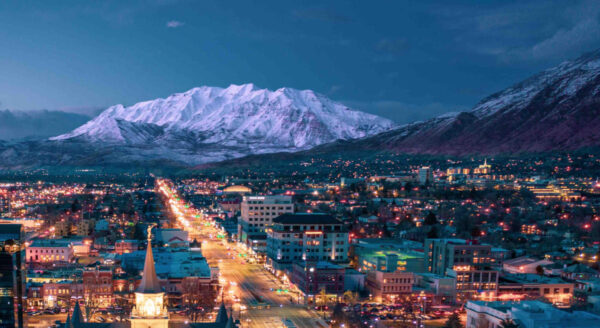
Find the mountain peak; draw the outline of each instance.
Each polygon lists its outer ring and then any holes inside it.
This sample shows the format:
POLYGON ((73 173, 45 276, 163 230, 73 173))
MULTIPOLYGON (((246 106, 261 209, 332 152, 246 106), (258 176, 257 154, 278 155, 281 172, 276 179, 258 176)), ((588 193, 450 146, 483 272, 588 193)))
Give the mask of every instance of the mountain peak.
POLYGON ((412 153, 428 153, 457 155, 532 152, 539 152, 557 150, 574 150, 586 147, 600 147, 600 112, 600 49, 570 61, 564 62, 555 67, 546 70, 510 87, 485 98, 470 111, 456 115, 445 115, 423 122, 411 124, 386 133, 367 139, 364 144, 412 153))
POLYGON ((246 94, 259 89, 252 83, 246 83, 240 85, 232 84, 225 89, 227 93, 234 94, 246 94))
MULTIPOLYGON (((275 91, 257 88, 253 83, 231 85, 225 88, 203 86, 162 98, 141 102, 128 107, 117 105, 110 107, 95 118, 71 132, 50 139, 55 141, 80 140, 97 144, 148 146, 176 149, 189 153, 208 147, 221 147, 219 156, 239 156, 257 153, 300 150, 341 139, 356 139, 388 130, 394 125, 391 121, 377 116, 350 109, 310 90, 299 90, 288 88, 281 88, 275 91), (223 149, 236 149, 229 153, 223 149)), ((193 154, 196 158, 202 154, 193 154)))

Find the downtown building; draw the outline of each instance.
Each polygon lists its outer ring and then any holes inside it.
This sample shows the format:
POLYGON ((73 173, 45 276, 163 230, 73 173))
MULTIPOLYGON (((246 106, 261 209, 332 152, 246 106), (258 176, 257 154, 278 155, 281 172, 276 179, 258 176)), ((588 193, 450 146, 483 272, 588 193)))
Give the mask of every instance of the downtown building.
POLYGON ((461 302, 470 299, 494 300, 497 296, 499 272, 491 267, 494 262, 492 258, 492 246, 480 244, 473 240, 455 239, 426 239, 425 244, 425 265, 428 272, 443 276, 447 276, 455 278, 457 301, 461 302))
POLYGON ((273 224, 268 230, 266 258, 266 265, 279 274, 292 270, 292 264, 304 261, 313 262, 321 261, 344 264, 348 262, 349 234, 348 230, 341 221, 327 214, 295 213, 297 214, 284 214, 274 219, 273 224))
POLYGON ((294 212, 294 205, 291 196, 277 195, 271 195, 267 196, 244 196, 241 205, 241 215, 238 224, 238 240, 255 252, 260 254, 264 254, 266 250, 266 240, 267 238, 266 229, 272 225, 275 218, 283 214, 294 212))
POLYGON ((492 327, 503 327, 503 320, 509 320, 513 322, 521 328, 543 328, 550 327, 573 328, 600 328, 600 316, 584 311, 565 311, 555 308, 550 304, 535 300, 527 301, 515 301, 511 302, 497 301, 492 302, 480 301, 468 301, 465 307, 467 313, 466 328, 492 327))
POLYGON ((410 301, 413 296, 413 286, 415 282, 415 273, 421 273, 424 269, 423 253, 415 250, 414 247, 423 248, 420 244, 417 246, 408 241, 391 239, 368 238, 364 239, 355 239, 351 248, 352 260, 358 271, 366 274, 365 286, 368 291, 370 296, 375 302, 384 303, 395 303, 404 300, 410 301))
POLYGON ((24 235, 22 225, 18 224, 2 224, 0 227, 0 328, 12 328, 17 327, 21 328, 25 326, 23 313, 25 306, 26 295, 25 292, 25 272, 26 274, 23 244, 23 239, 24 235))
POLYGON ((59 264, 63 265, 72 262, 74 257, 73 243, 68 239, 36 239, 26 248, 26 256, 28 265, 52 266, 59 264))

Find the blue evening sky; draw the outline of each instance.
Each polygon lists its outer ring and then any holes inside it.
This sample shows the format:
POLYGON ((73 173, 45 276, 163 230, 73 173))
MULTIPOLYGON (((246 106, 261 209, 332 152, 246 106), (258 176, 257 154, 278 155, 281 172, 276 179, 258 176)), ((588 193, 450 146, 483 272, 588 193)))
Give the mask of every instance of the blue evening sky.
POLYGON ((312 89, 355 108, 384 116, 402 122, 424 119, 444 112, 468 109, 481 99, 543 69, 600 47, 600 1, 573 0, 515 1, 399 1, 267 1, 202 0, 194 1, 159 0, 145 1, 50 1, 0 0, 0 108, 23 110, 38 109, 56 109, 85 112, 119 103, 128 105, 140 101, 163 97, 201 85, 222 86, 252 82, 258 86, 273 89, 284 86, 302 89, 312 89))

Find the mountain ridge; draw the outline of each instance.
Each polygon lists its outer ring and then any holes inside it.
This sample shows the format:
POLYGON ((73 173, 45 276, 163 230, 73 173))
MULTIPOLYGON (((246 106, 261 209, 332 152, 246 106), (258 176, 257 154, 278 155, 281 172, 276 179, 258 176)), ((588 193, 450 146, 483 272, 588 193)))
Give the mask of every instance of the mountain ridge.
POLYGON ((435 154, 461 156, 473 154, 488 155, 511 153, 538 152, 557 150, 574 150, 582 148, 600 146, 600 94, 600 49, 570 61, 566 61, 555 67, 545 70, 507 88, 484 98, 469 111, 453 114, 445 114, 423 122, 412 123, 351 143, 355 147, 419 154, 435 154))
MULTIPOLYGON (((144 127, 134 125, 144 124, 155 132, 162 129, 163 134, 183 134, 190 133, 202 143, 224 143, 228 145, 242 144, 251 139, 275 146, 304 149, 335 140, 359 138, 389 129, 394 125, 391 121, 374 115, 352 110, 310 90, 299 90, 288 88, 281 88, 274 91, 258 88, 252 84, 231 85, 227 88, 209 87, 200 87, 166 97, 142 102, 126 107, 122 105, 111 106, 94 119, 69 133, 49 139, 55 141, 79 138, 93 142, 106 142, 118 144, 136 144, 149 142, 148 138, 144 138, 144 127), (141 136, 136 136, 136 127, 141 136)), ((156 138, 155 133, 148 133, 156 138)))

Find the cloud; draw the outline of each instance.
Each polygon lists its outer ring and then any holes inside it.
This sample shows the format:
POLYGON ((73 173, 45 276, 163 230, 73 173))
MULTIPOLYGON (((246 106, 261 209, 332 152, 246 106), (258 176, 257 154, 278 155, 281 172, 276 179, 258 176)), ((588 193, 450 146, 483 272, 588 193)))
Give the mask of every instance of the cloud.
POLYGON ((179 21, 175 20, 171 20, 166 23, 166 27, 169 28, 177 28, 182 26, 186 23, 179 21))
POLYGON ((456 112, 468 110, 468 106, 444 104, 437 102, 422 104, 411 104, 396 100, 357 101, 348 100, 350 101, 341 101, 351 108, 367 112, 391 119, 400 124, 404 124, 419 121, 424 121, 449 112, 456 112))
POLYGON ((327 93, 327 95, 331 96, 332 95, 336 93, 342 89, 344 88, 340 85, 332 85, 327 93))
POLYGON ((56 5, 56 10, 52 11, 32 8, 32 13, 41 19, 52 22, 62 21, 66 18, 85 16, 100 18, 112 26, 126 26, 134 24, 138 18, 163 10, 167 7, 175 5, 182 0, 131 0, 127 1, 113 0, 104 0, 102 1, 77 1, 72 4, 66 5, 56 5))
POLYGON ((591 50, 600 44, 600 23, 594 19, 587 19, 568 29, 563 29, 559 30, 552 36, 537 43, 523 53, 516 53, 519 55, 529 57, 529 56, 535 59, 553 57, 559 55, 564 52, 572 52, 579 53, 591 50))
POLYGON ((537 61, 541 60, 554 61, 575 57, 584 52, 590 51, 600 46, 600 2, 593 0, 575 0, 566 2, 557 0, 547 0, 549 1, 505 3, 480 7, 448 5, 442 8, 431 8, 431 12, 438 17, 443 25, 455 35, 454 40, 458 50, 471 52, 482 55, 496 57, 499 61, 504 63, 537 61))
POLYGON ((401 53, 405 51, 408 47, 408 41, 404 38, 383 38, 377 42, 375 47, 377 51, 385 52, 390 53, 401 53))
POLYGON ((397 60, 399 56, 405 53, 409 46, 408 42, 406 38, 382 38, 375 44, 374 48, 376 52, 372 60, 377 63, 388 63, 393 62, 397 60))
POLYGON ((95 117, 107 108, 109 107, 107 106, 76 106, 72 107, 60 107, 52 110, 62 112, 73 113, 90 116, 91 117, 95 117))
POLYGON ((349 17, 341 14, 332 10, 324 8, 305 8, 301 9, 296 9, 292 11, 292 15, 297 18, 305 20, 314 20, 332 23, 348 23, 354 21, 349 17))

